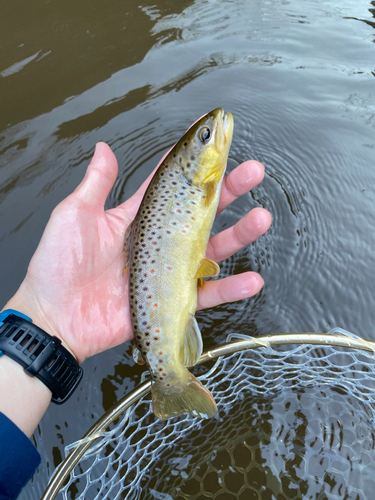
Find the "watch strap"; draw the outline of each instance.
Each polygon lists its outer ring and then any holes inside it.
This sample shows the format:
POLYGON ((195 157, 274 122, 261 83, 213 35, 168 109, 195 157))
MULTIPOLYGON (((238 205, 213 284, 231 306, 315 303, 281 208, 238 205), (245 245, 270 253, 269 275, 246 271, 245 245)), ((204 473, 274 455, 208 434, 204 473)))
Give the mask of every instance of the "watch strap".
POLYGON ((17 311, 8 309, 0 314, 0 354, 4 353, 24 367, 26 373, 31 376, 35 376, 43 382, 52 392, 52 403, 62 404, 69 398, 77 387, 83 376, 83 371, 74 357, 61 343, 60 339, 47 333, 37 326, 33 324, 31 318, 17 311))

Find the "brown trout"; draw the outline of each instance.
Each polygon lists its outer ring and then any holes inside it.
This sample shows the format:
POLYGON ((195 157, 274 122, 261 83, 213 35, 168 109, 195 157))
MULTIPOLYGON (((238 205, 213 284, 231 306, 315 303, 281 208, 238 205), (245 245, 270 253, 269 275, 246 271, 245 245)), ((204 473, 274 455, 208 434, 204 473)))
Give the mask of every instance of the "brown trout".
POLYGON ((233 132, 233 116, 219 108, 204 116, 191 127, 172 149, 157 170, 146 191, 136 216, 126 232, 125 243, 126 262, 124 267, 129 269, 129 287, 130 311, 134 335, 134 357, 139 364, 146 363, 152 378, 152 401, 154 414, 161 419, 187 413, 204 418, 215 416, 217 410, 213 395, 186 369, 198 361, 202 352, 202 338, 195 316, 197 305, 198 285, 203 286, 204 277, 216 276, 220 269, 218 265, 205 257, 206 249, 217 208, 233 132))

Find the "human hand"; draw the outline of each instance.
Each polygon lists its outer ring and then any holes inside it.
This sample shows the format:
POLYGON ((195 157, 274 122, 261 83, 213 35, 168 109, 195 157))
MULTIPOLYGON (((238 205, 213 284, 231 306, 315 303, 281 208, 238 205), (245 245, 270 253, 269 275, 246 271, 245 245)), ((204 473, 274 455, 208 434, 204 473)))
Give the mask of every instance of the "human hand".
MULTIPOLYGON (((127 275, 123 278, 124 258, 123 247, 125 231, 135 216, 152 174, 148 178, 134 195, 116 208, 105 211, 104 204, 118 174, 117 161, 109 146, 98 142, 94 155, 83 180, 73 193, 60 203, 53 211, 37 249, 31 261, 25 278, 16 294, 5 306, 27 314, 39 326, 51 335, 56 335, 81 363, 88 357, 129 340, 133 336, 129 310, 127 275)), ((207 257, 218 262, 227 258, 266 232, 272 222, 269 212, 261 208, 254 208, 235 225, 211 238, 207 250, 207 257)), ((204 290, 199 289, 198 304, 199 309, 246 298, 256 294, 263 287, 263 280, 257 273, 247 272, 219 280, 206 282, 204 290)), ((256 161, 247 161, 240 165, 224 179, 218 210, 220 212, 241 195, 255 187, 264 177, 264 166, 256 161)))

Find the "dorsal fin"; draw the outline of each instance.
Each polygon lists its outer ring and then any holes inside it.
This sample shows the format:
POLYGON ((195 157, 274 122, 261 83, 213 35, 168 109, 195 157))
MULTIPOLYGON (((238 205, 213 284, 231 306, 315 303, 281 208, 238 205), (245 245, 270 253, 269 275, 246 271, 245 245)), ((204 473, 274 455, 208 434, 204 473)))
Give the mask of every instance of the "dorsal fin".
POLYGON ((124 249, 125 259, 123 273, 124 276, 126 271, 126 270, 130 265, 132 258, 132 252, 136 229, 136 225, 132 222, 128 227, 125 233, 124 244, 123 251, 124 249))
POLYGON ((142 357, 141 353, 137 347, 133 346, 133 348, 132 353, 134 361, 138 364, 141 365, 145 364, 145 363, 142 357))

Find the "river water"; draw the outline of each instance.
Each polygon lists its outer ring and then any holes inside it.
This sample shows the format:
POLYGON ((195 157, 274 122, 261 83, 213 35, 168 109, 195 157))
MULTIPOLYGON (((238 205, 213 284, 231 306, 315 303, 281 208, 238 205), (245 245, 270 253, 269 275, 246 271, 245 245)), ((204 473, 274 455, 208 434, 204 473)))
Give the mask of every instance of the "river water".
MULTIPOLYGON (((224 0, 113 2, 36 0, 32 2, 4 0, 0 22, 0 201, 1 301, 4 305, 20 284, 53 207, 76 187, 84 173, 97 141, 105 141, 113 148, 119 163, 119 176, 106 204, 110 209, 131 196, 161 157, 195 119, 219 105, 234 114, 235 130, 228 169, 249 157, 265 163, 266 179, 251 193, 240 198, 215 221, 214 233, 231 225, 253 207, 263 206, 272 213, 273 223, 267 234, 221 265, 223 276, 248 270, 259 271, 266 282, 262 291, 254 298, 198 313, 206 347, 223 342, 230 331, 252 335, 293 331, 329 331, 334 325, 375 341, 373 298, 375 294, 374 224, 375 212, 375 44, 375 1, 363 0, 224 0)), ((84 362, 85 375, 79 389, 63 407, 50 407, 33 438, 43 460, 40 467, 20 499, 39 498, 52 472, 64 455, 64 446, 80 438, 107 409, 139 382, 142 369, 134 366, 129 342, 84 362)))

